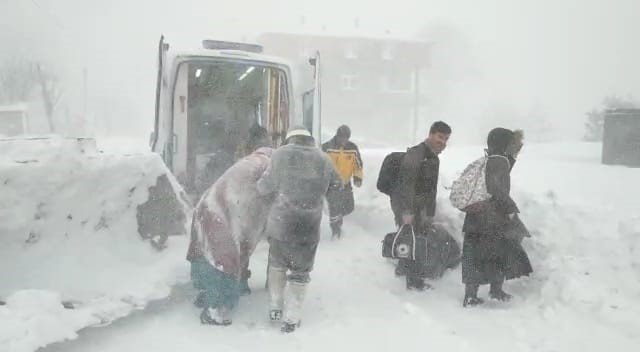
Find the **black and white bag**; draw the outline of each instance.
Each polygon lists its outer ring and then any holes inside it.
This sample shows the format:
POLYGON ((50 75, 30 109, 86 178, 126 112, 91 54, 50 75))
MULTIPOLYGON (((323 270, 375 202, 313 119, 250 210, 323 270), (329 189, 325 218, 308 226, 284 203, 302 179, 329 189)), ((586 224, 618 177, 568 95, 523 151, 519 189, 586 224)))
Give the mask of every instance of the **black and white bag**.
POLYGON ((382 252, 382 256, 386 258, 401 259, 415 260, 420 256, 426 256, 426 240, 425 236, 416 235, 413 226, 409 225, 402 225, 397 232, 388 233, 383 240, 382 252))

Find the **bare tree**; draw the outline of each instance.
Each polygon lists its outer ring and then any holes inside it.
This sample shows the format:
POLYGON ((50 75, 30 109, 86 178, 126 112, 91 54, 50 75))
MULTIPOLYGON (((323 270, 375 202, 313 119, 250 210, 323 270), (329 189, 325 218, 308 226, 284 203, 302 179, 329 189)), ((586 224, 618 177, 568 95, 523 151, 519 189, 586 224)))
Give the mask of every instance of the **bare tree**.
POLYGON ((57 77, 54 75, 44 71, 41 65, 37 63, 35 70, 38 82, 40 86, 41 93, 50 132, 55 132, 55 124, 53 118, 56 106, 60 100, 62 93, 59 86, 57 77))

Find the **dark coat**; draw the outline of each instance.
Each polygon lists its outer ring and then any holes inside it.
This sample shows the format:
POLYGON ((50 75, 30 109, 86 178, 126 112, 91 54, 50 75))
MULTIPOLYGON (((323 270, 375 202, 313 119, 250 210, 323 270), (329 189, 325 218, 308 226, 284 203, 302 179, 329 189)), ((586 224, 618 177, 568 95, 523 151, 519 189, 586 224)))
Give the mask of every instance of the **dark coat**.
POLYGON ((478 285, 492 283, 528 275, 533 271, 528 257, 521 243, 522 238, 529 235, 528 231, 517 215, 519 210, 516 204, 510 196, 510 172, 515 162, 515 158, 505 152, 514 141, 514 133, 504 129, 494 129, 490 134, 488 140, 488 154, 506 156, 502 158, 489 158, 486 166, 485 175, 487 190, 492 197, 479 211, 466 214, 463 229, 465 236, 463 245, 462 266, 462 281, 467 284, 473 284, 478 285))
POLYGON ((394 213, 397 219, 406 213, 414 214, 415 219, 415 224, 419 226, 424 217, 433 217, 435 214, 437 189, 439 170, 439 157, 423 142, 408 150, 401 164, 396 185, 391 194, 391 202, 394 213))
POLYGON ((273 154, 268 168, 257 183, 257 190, 261 195, 275 197, 266 224, 266 237, 284 242, 305 243, 317 243, 319 239, 320 224, 324 199, 329 189, 342 188, 342 183, 329 157, 319 149, 314 146, 307 146, 295 144, 288 144, 276 150, 273 154))

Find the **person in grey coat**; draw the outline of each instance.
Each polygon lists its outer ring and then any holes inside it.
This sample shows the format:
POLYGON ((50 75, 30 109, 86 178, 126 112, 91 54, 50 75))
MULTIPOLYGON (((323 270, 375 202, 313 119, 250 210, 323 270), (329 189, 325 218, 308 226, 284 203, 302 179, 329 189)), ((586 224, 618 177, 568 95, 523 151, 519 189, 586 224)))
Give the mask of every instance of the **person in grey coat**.
POLYGON ((273 197, 273 203, 267 221, 265 232, 270 244, 268 263, 268 285, 270 296, 270 309, 269 316, 271 321, 282 321, 282 332, 293 332, 300 323, 300 314, 314 262, 319 239, 319 233, 324 199, 330 189, 341 187, 342 183, 329 157, 316 147, 313 137, 304 127, 294 127, 287 133, 286 144, 273 153, 269 166, 257 184, 258 192, 267 197, 273 197))
POLYGON ((533 272, 529 259, 521 244, 522 238, 530 235, 518 217, 519 209, 510 195, 510 173, 522 144, 522 133, 502 128, 496 128, 489 132, 487 143, 487 155, 500 157, 488 158, 485 173, 487 191, 492 197, 478 209, 466 213, 463 226, 464 238, 462 260, 462 280, 465 285, 464 307, 482 304, 483 300, 477 296, 480 285, 490 284, 489 296, 493 299, 507 302, 512 296, 503 290, 503 281, 527 275, 533 272))

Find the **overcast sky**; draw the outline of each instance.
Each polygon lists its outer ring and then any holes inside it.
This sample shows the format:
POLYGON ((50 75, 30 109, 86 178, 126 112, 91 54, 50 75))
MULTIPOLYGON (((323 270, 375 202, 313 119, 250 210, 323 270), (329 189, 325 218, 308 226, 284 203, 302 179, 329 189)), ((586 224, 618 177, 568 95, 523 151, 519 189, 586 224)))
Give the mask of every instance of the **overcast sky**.
MULTIPOLYGON (((0 56, 11 55, 45 60, 64 74, 66 98, 77 105, 80 97, 82 67, 88 67, 92 110, 103 109, 106 104, 128 116, 122 120, 142 131, 148 130, 152 120, 156 45, 160 33, 168 34, 170 41, 198 45, 202 38, 247 39, 262 31, 319 31, 324 26, 328 32, 359 33, 363 35, 378 35, 387 30, 398 37, 415 37, 422 27, 443 24, 457 30, 465 40, 468 51, 462 51, 465 63, 473 68, 468 72, 474 85, 465 93, 464 84, 470 80, 462 76, 460 83, 447 99, 461 105, 478 99, 509 103, 522 110, 541 109, 559 130, 573 136, 581 135, 583 114, 609 93, 640 98, 640 0, 452 0, 444 1, 422 0, 397 0, 386 2, 363 0, 318 1, 294 0, 267 1, 263 0, 206 1, 202 0, 115 0, 107 1, 79 0, 0 0, 0 56), (357 30, 353 25, 356 17, 360 25, 357 30)), ((437 112, 445 117, 454 111, 471 115, 473 109, 455 109, 451 102, 437 112)), ((437 41, 443 38, 422 38, 437 41)))

